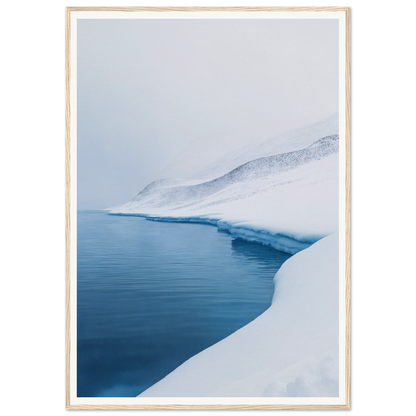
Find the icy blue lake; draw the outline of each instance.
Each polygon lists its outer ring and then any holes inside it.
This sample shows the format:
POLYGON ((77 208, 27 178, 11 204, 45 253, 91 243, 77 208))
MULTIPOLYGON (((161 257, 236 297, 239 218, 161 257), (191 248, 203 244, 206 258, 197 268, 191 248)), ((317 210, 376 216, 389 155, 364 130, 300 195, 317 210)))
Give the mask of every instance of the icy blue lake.
POLYGON ((213 226, 197 224, 154 222, 137 217, 111 216, 102 211, 78 211, 77 306, 77 397, 129 397, 137 395, 161 379, 189 358, 231 334, 257 317, 270 306, 273 293, 273 277, 282 264, 290 255, 259 244, 232 238, 213 226))

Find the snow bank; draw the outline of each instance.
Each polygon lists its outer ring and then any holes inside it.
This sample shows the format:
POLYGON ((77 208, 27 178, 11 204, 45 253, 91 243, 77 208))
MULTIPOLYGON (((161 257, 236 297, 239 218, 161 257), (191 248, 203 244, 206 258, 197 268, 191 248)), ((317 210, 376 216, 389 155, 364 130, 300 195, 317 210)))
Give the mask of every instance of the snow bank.
MULTIPOLYGON (((233 237, 255 242, 270 246, 276 249, 290 254, 294 254, 310 246, 314 241, 300 241, 287 235, 283 235, 278 233, 273 233, 262 230, 251 229, 246 226, 231 226, 233 225, 224 227, 224 230, 228 231, 231 235, 233 237)), ((218 227, 221 231, 222 226, 218 227)), ((225 224, 224 220, 221 224, 225 224)))
POLYGON ((257 319, 220 342, 191 358, 163 379, 144 392, 138 397, 255 397, 262 396, 285 397, 338 397, 338 235, 334 234, 321 240, 287 260, 275 276, 275 293, 271 307, 257 319))

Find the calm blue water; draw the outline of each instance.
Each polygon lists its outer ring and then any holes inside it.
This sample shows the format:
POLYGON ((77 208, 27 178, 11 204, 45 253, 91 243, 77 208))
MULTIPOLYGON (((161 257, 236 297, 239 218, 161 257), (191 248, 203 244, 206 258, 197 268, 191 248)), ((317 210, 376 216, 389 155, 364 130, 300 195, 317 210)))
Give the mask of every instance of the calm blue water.
POLYGON ((78 216, 78 284, 77 288, 78 322, 77 368, 78 397, 128 397, 137 395, 161 379, 189 358, 231 334, 257 317, 269 307, 272 299, 274 274, 289 255, 261 245, 233 238, 210 225, 151 222, 139 217, 110 216, 101 211, 79 211, 78 216))

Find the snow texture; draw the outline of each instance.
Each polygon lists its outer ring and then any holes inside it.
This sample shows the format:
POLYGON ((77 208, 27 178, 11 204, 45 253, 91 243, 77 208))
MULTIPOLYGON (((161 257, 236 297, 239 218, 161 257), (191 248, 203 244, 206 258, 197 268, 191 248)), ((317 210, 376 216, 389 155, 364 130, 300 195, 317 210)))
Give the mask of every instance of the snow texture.
POLYGON ((192 178, 159 180, 148 185, 131 201, 111 211, 109 215, 127 215, 140 216, 152 221, 187 222, 212 225, 236 238, 258 242, 294 255, 276 273, 274 298, 271 307, 259 317, 227 338, 188 360, 169 375, 141 394, 141 396, 178 397, 255 397, 262 396, 285 397, 338 397, 338 280, 339 154, 338 118, 334 116, 324 121, 251 147, 244 148, 228 161, 220 160, 217 165, 210 165, 211 178, 202 181, 197 175, 192 178))

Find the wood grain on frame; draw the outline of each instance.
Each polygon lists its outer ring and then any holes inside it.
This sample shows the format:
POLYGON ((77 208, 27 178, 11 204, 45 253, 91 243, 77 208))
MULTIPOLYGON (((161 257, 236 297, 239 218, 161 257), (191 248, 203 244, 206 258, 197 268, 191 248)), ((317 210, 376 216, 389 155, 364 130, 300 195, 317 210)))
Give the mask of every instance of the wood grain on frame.
POLYGON ((345 12, 349 11, 349 8, 343 7, 137 7, 131 6, 133 7, 68 7, 66 10, 70 12, 75 11, 93 11, 138 12, 168 12, 172 11, 187 12, 205 12, 203 11, 226 12, 345 12))
POLYGON ((70 87, 71 68, 70 64, 71 54, 70 45, 71 37, 70 10, 67 8, 66 15, 66 79, 66 127, 65 125, 66 138, 65 149, 66 147, 65 169, 66 191, 66 227, 65 231, 66 245, 66 268, 65 272, 66 278, 65 282, 66 296, 65 312, 66 328, 65 332, 66 346, 65 354, 66 360, 66 407, 70 409, 70 364, 71 342, 70 332, 71 322, 70 285, 71 281, 70 256, 70 248, 71 240, 70 238, 71 224, 70 210, 71 206, 71 174, 70 170, 71 158, 71 132, 70 128, 71 118, 70 87))
POLYGON ((350 295, 351 291, 350 272, 351 252, 350 243, 351 239, 350 208, 351 177, 350 154, 350 14, 350 9, 346 7, 66 7, 66 39, 65 43, 66 55, 65 63, 66 67, 66 104, 65 145, 66 151, 65 160, 66 182, 66 215, 65 228, 66 250, 65 285, 66 290, 65 309, 65 329, 66 347, 65 351, 66 371, 66 409, 197 409, 280 409, 284 410, 295 409, 350 409, 351 403, 351 352, 350 295), (346 166, 345 177, 346 196, 345 207, 345 225, 346 229, 345 242, 346 257, 345 276, 346 284, 345 299, 346 315, 345 344, 345 404, 336 405, 302 404, 287 405, 283 404, 128 404, 85 404, 77 405, 71 404, 70 396, 71 338, 71 254, 70 250, 71 240, 71 169, 71 104, 70 100, 71 84, 71 12, 90 12, 106 11, 111 12, 345 12, 345 55, 345 147, 346 152, 345 159, 346 166))
POLYGON ((182 405, 176 404, 133 404, 129 405, 117 404, 93 404, 89 405, 70 405, 65 408, 75 410, 147 410, 203 410, 201 409, 210 410, 329 410, 350 409, 349 405, 317 405, 295 404, 291 405, 277 404, 186 404, 182 405))
POLYGON ((351 361, 351 349, 350 319, 351 285, 350 279, 351 247, 350 248, 351 238, 351 225, 350 220, 351 214, 350 210, 351 206, 351 178, 350 153, 351 149, 350 126, 350 102, 351 104, 350 78, 350 8, 345 9, 346 17, 346 24, 345 66, 345 115, 346 129, 345 133, 346 151, 346 165, 345 186, 346 190, 345 213, 345 221, 346 233, 345 237, 346 261, 346 268, 345 272, 346 286, 345 300, 346 308, 346 322, 345 345, 345 386, 346 408, 350 409, 351 401, 351 361))

